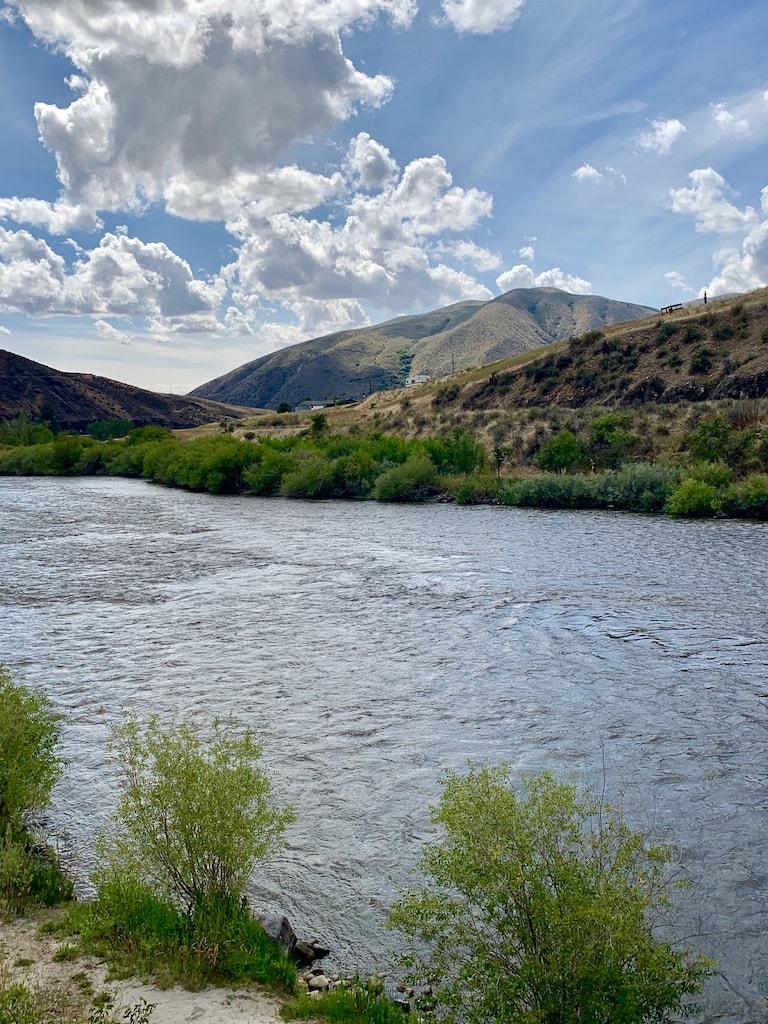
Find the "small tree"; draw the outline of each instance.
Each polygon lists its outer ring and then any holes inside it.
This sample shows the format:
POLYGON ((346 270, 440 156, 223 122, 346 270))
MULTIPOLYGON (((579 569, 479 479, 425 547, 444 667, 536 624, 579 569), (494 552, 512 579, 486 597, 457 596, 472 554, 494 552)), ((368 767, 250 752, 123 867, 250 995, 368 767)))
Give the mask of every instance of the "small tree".
POLYGON ((536 456, 536 464, 542 470, 555 472, 573 470, 583 462, 585 454, 583 445, 575 435, 569 430, 564 430, 543 443, 536 456))
POLYGON ((123 878, 140 884, 191 915, 200 906, 239 900, 257 862, 278 849, 286 827, 294 818, 293 808, 277 806, 270 781, 259 763, 263 749, 253 731, 230 719, 217 719, 206 737, 189 721, 175 722, 163 728, 156 715, 142 723, 134 716, 114 728, 112 746, 122 769, 122 793, 114 819, 114 830, 100 843, 101 879, 123 878))
POLYGON ((649 844, 606 805, 545 773, 513 785, 508 767, 481 767, 463 776, 447 773, 441 797, 431 816, 444 832, 441 840, 425 848, 420 864, 428 879, 425 889, 407 894, 393 909, 389 923, 414 941, 412 954, 403 957, 414 983, 430 981, 442 1017, 472 1024, 574 1024, 627 1024, 666 1020, 670 1011, 686 1013, 685 996, 697 991, 713 965, 701 956, 692 957, 653 933, 658 913, 670 904, 670 850, 649 844))
POLYGON ((311 420, 310 434, 313 440, 319 440, 323 438, 327 432, 328 424, 327 415, 322 412, 318 412, 312 415, 311 420))

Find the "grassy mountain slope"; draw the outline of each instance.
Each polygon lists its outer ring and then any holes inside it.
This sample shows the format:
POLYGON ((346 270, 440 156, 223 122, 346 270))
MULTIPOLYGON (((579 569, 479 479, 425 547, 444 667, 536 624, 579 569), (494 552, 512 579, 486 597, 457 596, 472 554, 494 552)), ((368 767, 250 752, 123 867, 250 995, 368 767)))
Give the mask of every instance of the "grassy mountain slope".
POLYGON ((572 295, 553 288, 513 290, 488 302, 472 301, 455 304, 423 314, 400 317, 376 326, 332 334, 283 349, 249 363, 195 389, 194 396, 241 404, 274 407, 283 402, 293 405, 308 397, 321 400, 360 398, 374 391, 399 386, 410 373, 429 373, 435 377, 524 352, 573 335, 647 315, 652 309, 595 296, 572 295))
POLYGON ((255 412, 254 408, 240 408, 199 398, 158 394, 98 376, 59 371, 10 352, 0 350, 0 418, 11 419, 25 411, 52 421, 61 429, 84 430, 89 423, 106 419, 129 419, 138 425, 160 425, 175 428, 192 427, 226 417, 239 418, 255 412))

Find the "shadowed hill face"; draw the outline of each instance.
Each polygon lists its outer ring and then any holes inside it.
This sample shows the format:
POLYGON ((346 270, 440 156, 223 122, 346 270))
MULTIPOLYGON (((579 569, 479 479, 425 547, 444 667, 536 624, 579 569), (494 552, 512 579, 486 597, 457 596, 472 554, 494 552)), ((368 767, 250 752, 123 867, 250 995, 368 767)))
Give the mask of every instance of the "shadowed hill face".
POLYGON ((0 351, 0 418, 11 419, 25 411, 34 417, 43 417, 62 430, 85 430, 88 424, 107 419, 130 419, 138 426, 150 424, 175 428, 193 427, 225 417, 240 418, 255 411, 195 398, 159 394, 90 374, 64 373, 6 351, 0 351))
POLYGON ((283 402, 294 405, 306 398, 325 400, 362 398, 371 392, 403 385, 407 374, 428 373, 434 378, 531 350, 594 329, 648 316, 654 309, 590 295, 574 295, 552 288, 516 289, 487 302, 471 301, 452 305, 423 314, 401 317, 372 327, 338 333, 291 346, 240 367, 194 390, 194 396, 241 404, 275 408, 283 402))
POLYGON ((492 388, 487 382, 461 394, 465 408, 482 408, 485 404, 515 406, 559 405, 572 408, 585 405, 630 406, 646 403, 752 398, 768 396, 768 289, 678 310, 602 331, 593 329, 519 367, 494 374, 492 388))

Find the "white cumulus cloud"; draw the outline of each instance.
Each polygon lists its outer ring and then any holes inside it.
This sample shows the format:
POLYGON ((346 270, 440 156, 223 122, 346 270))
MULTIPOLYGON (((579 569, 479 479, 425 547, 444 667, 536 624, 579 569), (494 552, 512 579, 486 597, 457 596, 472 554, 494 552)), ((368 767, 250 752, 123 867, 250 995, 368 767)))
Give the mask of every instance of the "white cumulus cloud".
MULTIPOLYGON (((490 292, 467 271, 497 270, 500 257, 462 237, 493 211, 491 197, 478 189, 455 187, 444 159, 437 154, 412 160, 402 171, 389 149, 364 131, 357 132, 336 167, 306 169, 295 162, 300 145, 321 138, 362 109, 387 103, 395 86, 388 76, 359 69, 344 53, 345 34, 355 26, 373 26, 381 16, 404 28, 415 18, 418 0, 55 0, 11 0, 7 8, 21 18, 39 41, 65 54, 77 70, 68 80, 72 102, 35 104, 39 138, 55 158, 61 193, 54 202, 22 197, 0 197, 0 219, 66 238, 77 230, 103 232, 103 214, 124 212, 137 217, 156 207, 184 220, 222 222, 232 236, 232 257, 211 282, 197 279, 186 262, 160 243, 145 243, 122 228, 85 247, 79 235, 69 264, 43 241, 38 256, 21 257, 10 250, 34 241, 30 232, 6 232, 0 245, 0 309, 95 316, 116 331, 109 318, 136 318, 159 340, 195 330, 247 335, 265 320, 267 306, 296 315, 302 328, 363 322, 365 301, 382 308, 437 305, 467 296, 490 297, 490 292)), ((460 32, 492 32, 508 27, 520 12, 523 0, 444 0, 445 18, 460 32)))
POLYGON ((366 189, 381 188, 387 185, 397 177, 399 168, 388 149, 379 143, 366 132, 360 132, 351 142, 343 166, 350 179, 357 185, 366 189))
POLYGON ((668 154, 676 140, 687 130, 685 126, 678 118, 650 120, 650 130, 637 136, 635 141, 638 146, 661 155, 668 154))
POLYGON ((565 273, 558 267, 552 268, 536 275, 529 265, 521 264, 515 266, 501 274, 496 280, 497 287, 502 292, 517 288, 552 287, 575 294, 591 294, 592 290, 591 283, 579 277, 565 273))
POLYGON ((31 314, 47 313, 53 308, 62 306, 65 301, 66 264, 63 258, 54 252, 44 241, 37 239, 27 231, 12 232, 0 227, 0 309, 7 312, 21 312, 31 314))
POLYGON ((626 184, 627 180, 625 175, 620 169, 609 166, 605 167, 602 172, 587 162, 586 162, 572 173, 572 177, 581 182, 587 182, 598 185, 612 185, 617 181, 626 184))
POLYGON ((604 175, 589 163, 585 163, 573 172, 572 176, 579 181, 587 181, 595 183, 601 183, 604 179, 604 175))
POLYGON ((711 295, 733 292, 743 292, 768 285, 768 185, 761 190, 760 214, 751 205, 740 211, 724 197, 727 187, 725 180, 711 168, 691 172, 692 188, 673 191, 673 211, 694 216, 697 230, 729 234, 745 232, 740 247, 731 244, 718 249, 713 255, 716 274, 700 293, 706 291, 711 295))
POLYGON ((471 266, 480 272, 490 271, 498 268, 502 264, 501 256, 469 240, 461 240, 436 246, 434 252, 440 255, 445 255, 463 264, 471 266))
POLYGON ((365 105, 377 106, 389 99, 393 83, 385 75, 368 75, 356 68, 342 51, 341 32, 353 24, 371 22, 382 13, 405 26, 415 14, 415 0, 296 0, 286 5, 267 0, 152 0, 135 5, 108 0, 28 0, 14 6, 38 39, 63 51, 80 71, 68 81, 75 97, 67 107, 40 102, 34 107, 40 139, 55 156, 62 192, 57 205, 17 199, 0 213, 53 231, 92 226, 98 211, 140 211, 148 202, 172 200, 184 210, 183 195, 204 193, 214 207, 213 192, 225 203, 234 179, 272 167, 294 142, 309 139, 365 105))
POLYGON ((252 221, 243 235, 237 258, 224 272, 239 305, 247 305, 249 295, 263 293, 296 307, 303 302, 309 311, 313 302, 346 301, 357 316, 357 303, 367 300, 384 307, 395 300, 400 308, 416 305, 438 305, 472 295, 478 298, 491 293, 467 274, 441 262, 447 252, 464 262, 489 264, 492 256, 471 242, 458 247, 446 237, 470 230, 492 211, 491 197, 478 190, 455 187, 443 157, 435 156, 411 161, 397 179, 375 192, 354 192, 340 207, 339 223, 286 213, 277 214, 259 223, 252 221))
POLYGON ((713 257, 717 272, 706 288, 713 295, 729 292, 743 292, 768 285, 768 185, 761 191, 761 207, 763 218, 753 225, 745 236, 740 249, 733 247, 724 248, 716 252, 713 257))
POLYGON ((508 29, 518 17, 524 5, 524 0, 442 0, 442 8, 446 19, 455 30, 461 33, 487 34, 508 29))
POLYGON ((229 306, 226 311, 224 318, 224 323, 228 334, 236 336, 243 336, 252 335, 254 332, 252 324, 248 316, 242 311, 233 306, 229 306))
POLYGON ((712 106, 712 120, 719 130, 724 133, 742 137, 748 137, 751 133, 751 129, 749 121, 745 118, 739 118, 729 111, 724 103, 714 103, 712 106))
POLYGON ((80 252, 70 272, 64 260, 43 241, 24 231, 13 232, 0 228, 0 310, 33 314, 50 314, 131 317, 157 317, 177 326, 193 321, 199 328, 216 329, 215 311, 221 300, 220 290, 208 283, 195 279, 188 264, 162 243, 148 243, 123 235, 106 234, 94 249, 80 252))
POLYGON ((664 273, 664 278, 671 287, 690 293, 695 293, 695 289, 690 286, 684 276, 680 273, 676 271, 672 271, 664 273))
POLYGON ((99 319, 94 322, 94 327, 98 335, 105 340, 117 342, 125 346, 131 345, 131 338, 129 334, 113 325, 104 319, 99 319))
POLYGON ((712 167, 693 170, 689 175, 692 187, 674 189, 670 191, 673 212, 694 215, 696 231, 727 234, 739 231, 757 222, 757 215, 754 209, 748 206, 745 210, 740 210, 726 198, 728 188, 723 177, 712 167))

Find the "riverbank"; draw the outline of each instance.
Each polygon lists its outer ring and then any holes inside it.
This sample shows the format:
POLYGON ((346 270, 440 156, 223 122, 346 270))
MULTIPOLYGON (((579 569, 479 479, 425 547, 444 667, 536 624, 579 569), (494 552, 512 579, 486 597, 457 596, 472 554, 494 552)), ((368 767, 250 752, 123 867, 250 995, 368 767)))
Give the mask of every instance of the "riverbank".
POLYGON ((214 1021, 218 1024, 275 1024, 280 1021, 280 1000, 270 993, 256 988, 229 988, 209 987, 195 993, 178 987, 162 989, 134 978, 108 981, 106 964, 91 956, 61 958, 68 945, 67 939, 40 931, 40 926, 56 918, 57 912, 50 911, 0 924, 1 982, 19 982, 35 992, 53 1012, 52 1017, 64 1024, 71 1019, 87 1020, 92 1006, 109 1005, 109 1018, 122 1020, 126 1011, 146 1003, 154 1006, 150 1019, 152 1024, 190 1024, 197 1022, 214 1021))

